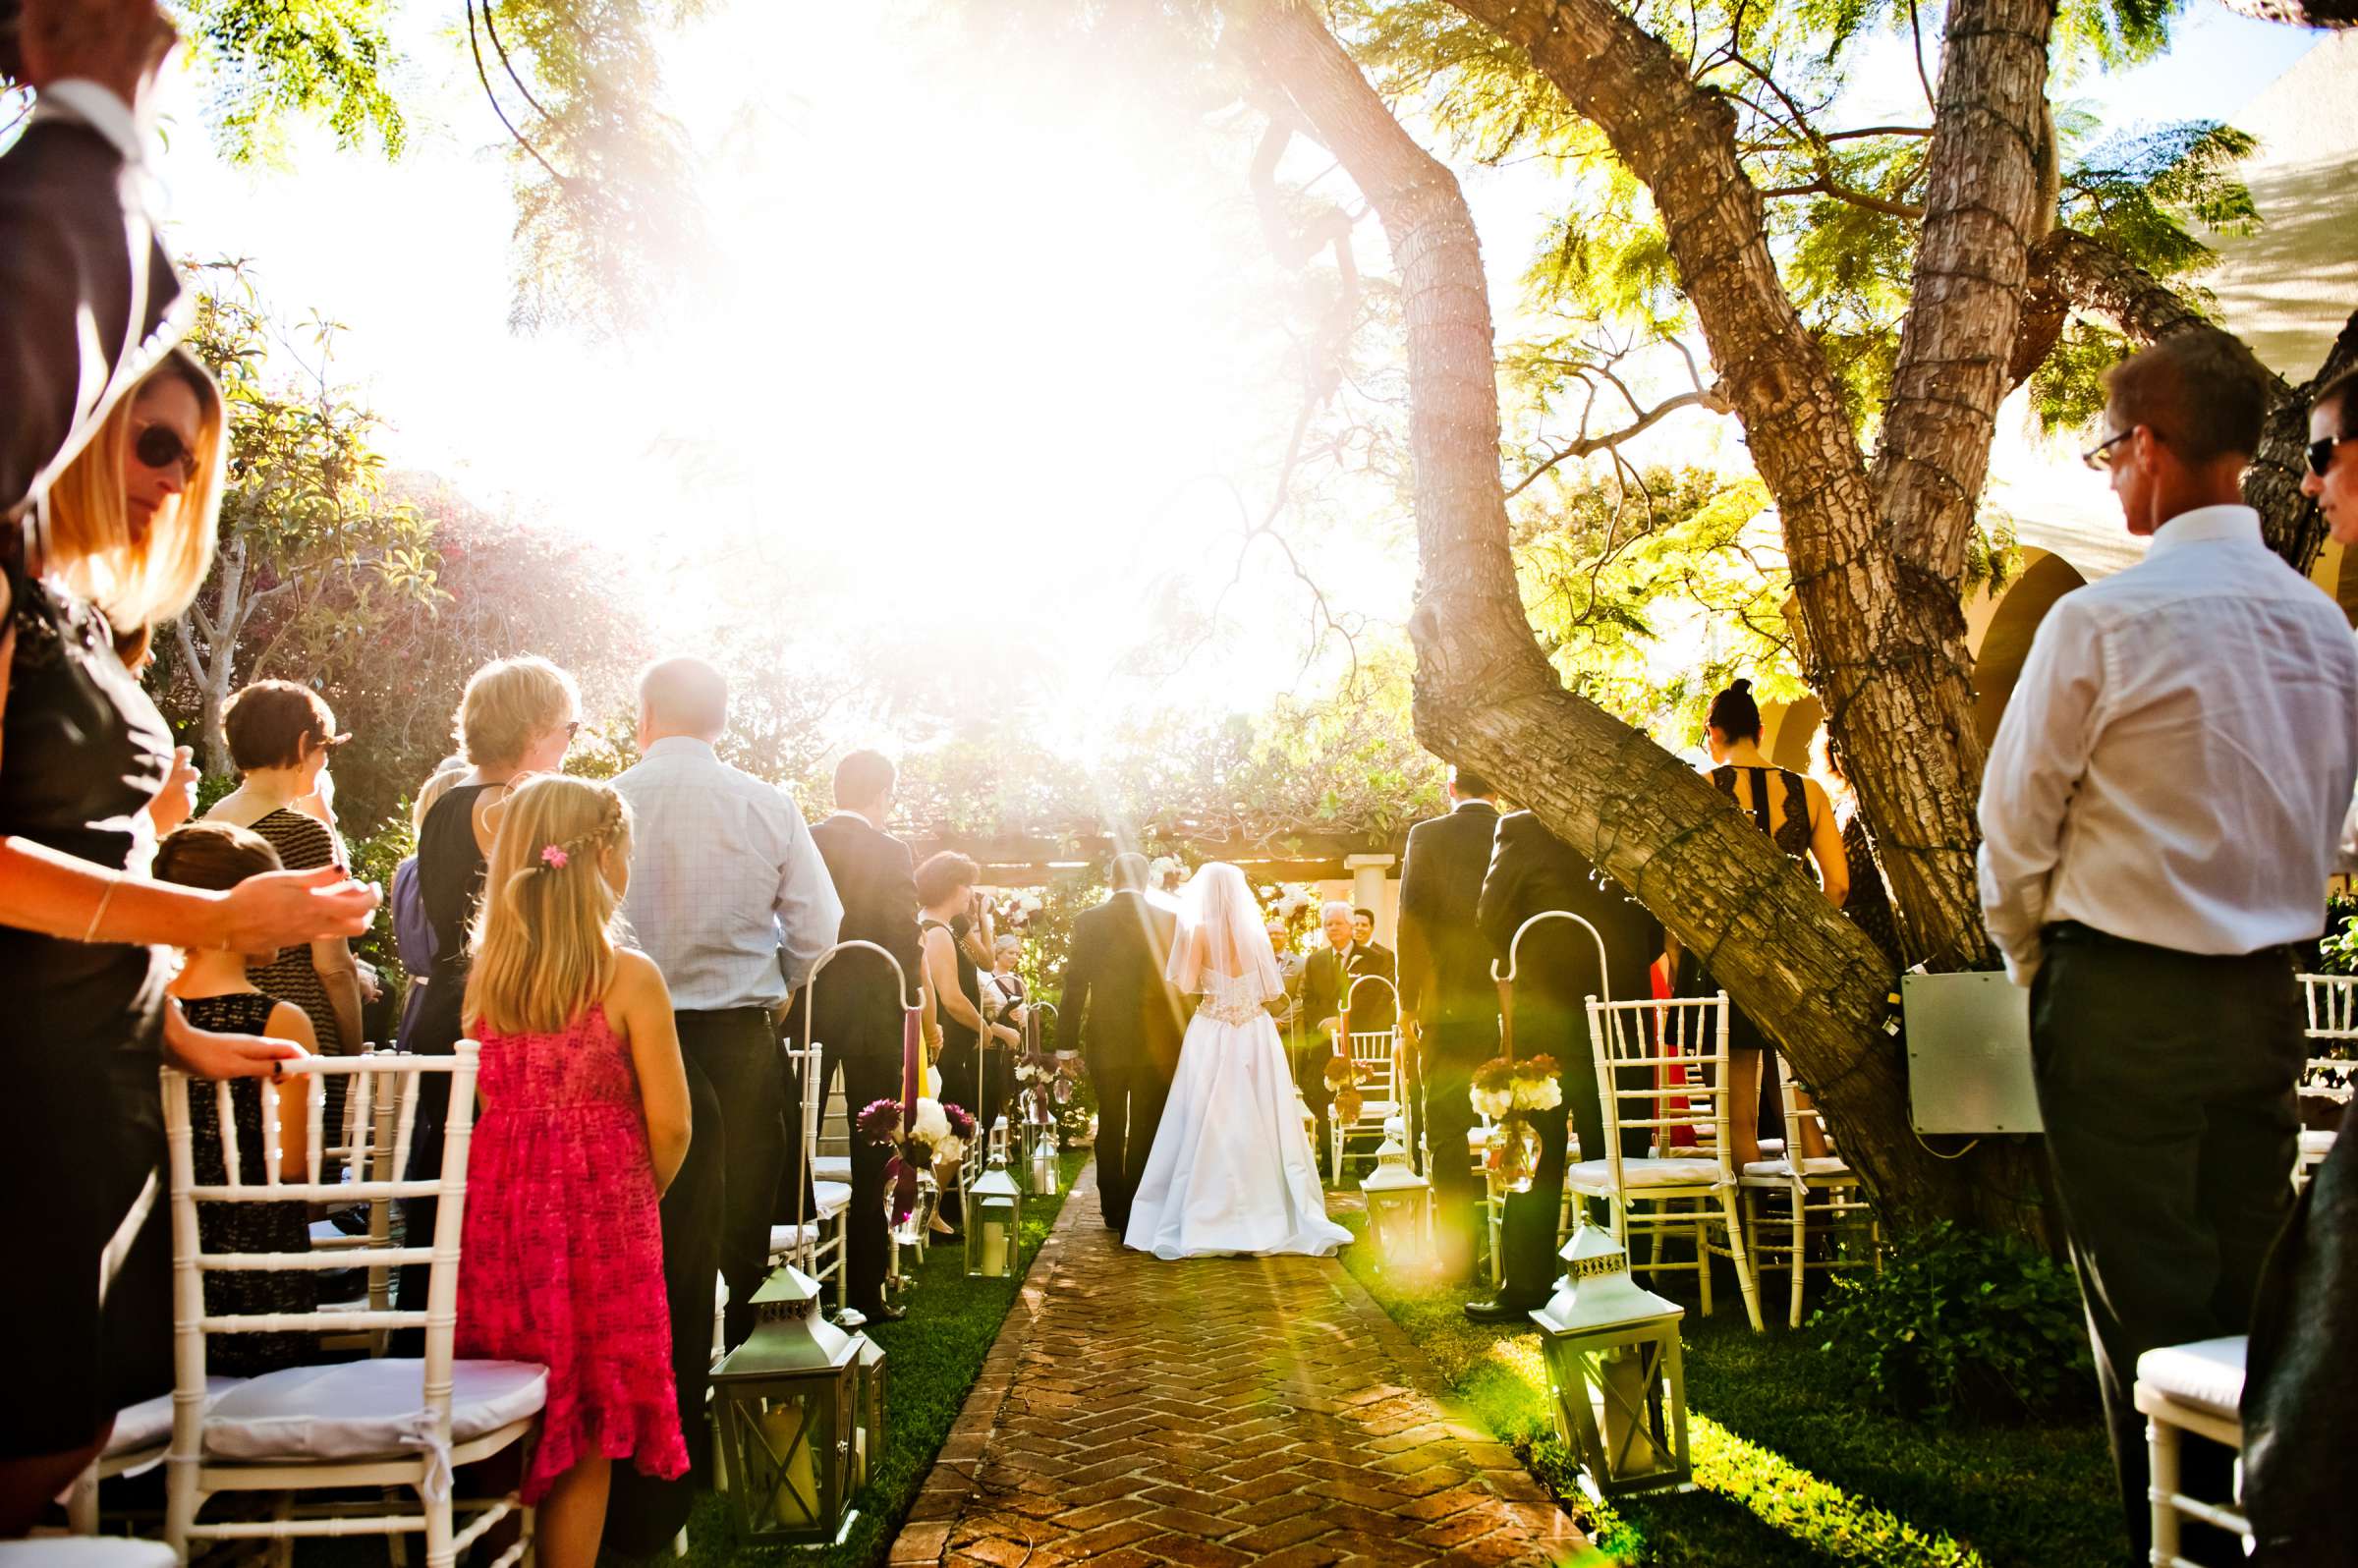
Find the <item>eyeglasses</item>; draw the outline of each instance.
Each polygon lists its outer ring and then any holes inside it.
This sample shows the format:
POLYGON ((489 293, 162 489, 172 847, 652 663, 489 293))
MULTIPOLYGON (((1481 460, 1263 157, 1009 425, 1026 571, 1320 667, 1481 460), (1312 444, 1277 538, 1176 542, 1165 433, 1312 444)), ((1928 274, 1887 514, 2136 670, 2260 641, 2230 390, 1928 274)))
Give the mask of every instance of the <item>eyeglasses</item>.
POLYGON ((193 448, 170 426, 158 423, 146 426, 138 433, 133 442, 133 454, 147 469, 159 471, 177 465, 181 470, 184 482, 194 479, 197 459, 193 448))
POLYGON ((2135 435, 2136 426, 2119 432, 2081 454, 2083 463, 2087 468, 2099 472, 2105 472, 2111 467, 2114 460, 2111 449, 2135 435))
POLYGON ((569 744, 577 737, 582 721, 576 719, 567 722, 564 727, 569 744))
POLYGON ((2309 472, 2322 478, 2326 476, 2332 460, 2333 451, 2338 446, 2358 439, 2358 434, 2347 434, 2309 442, 2306 448, 2309 472))

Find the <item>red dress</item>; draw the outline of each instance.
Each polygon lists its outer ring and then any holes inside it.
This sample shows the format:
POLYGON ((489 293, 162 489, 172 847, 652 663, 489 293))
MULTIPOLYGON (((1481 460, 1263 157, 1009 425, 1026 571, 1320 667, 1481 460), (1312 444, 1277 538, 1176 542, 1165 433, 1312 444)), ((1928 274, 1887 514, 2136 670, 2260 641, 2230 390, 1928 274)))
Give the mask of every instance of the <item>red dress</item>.
POLYGON ((638 1082, 628 1048, 594 1005, 557 1034, 480 1035, 479 1085, 483 1104, 470 1154, 457 1322, 458 1355, 540 1363, 550 1372, 542 1430, 521 1488, 524 1502, 535 1503, 558 1476, 585 1457, 634 1458, 640 1472, 669 1480, 684 1473, 688 1463, 677 1409, 657 1197, 638 1082))

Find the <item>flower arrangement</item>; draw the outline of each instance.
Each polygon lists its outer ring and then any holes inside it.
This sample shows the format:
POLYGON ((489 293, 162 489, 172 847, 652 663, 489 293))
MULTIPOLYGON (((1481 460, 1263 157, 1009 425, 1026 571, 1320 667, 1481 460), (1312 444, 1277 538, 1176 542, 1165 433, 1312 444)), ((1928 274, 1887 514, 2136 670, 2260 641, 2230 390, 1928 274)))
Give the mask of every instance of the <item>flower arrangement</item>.
POLYGON ((881 1097, 862 1109, 856 1120, 858 1131, 871 1143, 894 1149, 885 1171, 894 1224, 905 1223, 917 1204, 920 1173, 930 1172, 936 1165, 961 1159, 976 1133, 975 1117, 961 1106, 922 1097, 917 1103, 914 1125, 904 1130, 901 1102, 881 1097))
POLYGON ((1487 1176, 1499 1190, 1515 1194, 1528 1191, 1537 1173, 1541 1141, 1531 1113, 1559 1110, 1563 1102, 1557 1061, 1544 1054, 1517 1059, 1501 1056, 1483 1064, 1474 1074, 1470 1095, 1474 1110, 1497 1122, 1483 1158, 1487 1176))
POLYGON ((1356 1124, 1366 1103, 1361 1090, 1362 1074, 1359 1064, 1348 1055, 1339 1052, 1327 1058, 1322 1077, 1331 1096, 1330 1113, 1337 1124, 1356 1124))
POLYGON ((1076 1092, 1080 1068, 1078 1058, 1064 1058, 1042 1048, 1029 1048, 1016 1055, 1013 1074, 1019 1087, 1019 1112, 1022 1118, 1037 1125, 1059 1119, 1056 1108, 1070 1104, 1076 1092))
POLYGON ((995 929, 1003 933, 1023 933, 1032 918, 1044 908, 1043 900, 1036 893, 1030 891, 1013 890, 1003 893, 992 905, 992 917, 995 929))
POLYGON ((1294 936, 1301 936, 1315 918, 1320 902, 1315 889, 1304 883, 1268 883, 1256 886, 1258 898, 1267 920, 1282 923, 1294 936))

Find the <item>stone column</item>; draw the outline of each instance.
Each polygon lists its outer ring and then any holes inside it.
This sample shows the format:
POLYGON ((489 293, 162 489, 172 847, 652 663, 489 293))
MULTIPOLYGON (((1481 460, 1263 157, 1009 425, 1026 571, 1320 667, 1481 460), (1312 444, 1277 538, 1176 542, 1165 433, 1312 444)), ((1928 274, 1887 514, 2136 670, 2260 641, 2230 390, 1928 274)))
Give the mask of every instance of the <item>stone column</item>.
POLYGON ((1354 906, 1375 911, 1376 919, 1376 940, 1386 946, 1396 948, 1396 913, 1385 897, 1387 873, 1397 858, 1388 854, 1348 855, 1342 864, 1352 876, 1352 901, 1354 906))

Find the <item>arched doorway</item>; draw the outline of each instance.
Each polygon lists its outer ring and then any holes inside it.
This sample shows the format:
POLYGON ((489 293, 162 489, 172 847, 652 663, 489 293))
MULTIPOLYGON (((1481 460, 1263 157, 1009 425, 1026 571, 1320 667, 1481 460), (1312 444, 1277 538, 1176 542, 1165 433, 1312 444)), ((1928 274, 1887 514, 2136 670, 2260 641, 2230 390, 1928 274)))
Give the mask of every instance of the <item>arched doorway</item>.
POLYGON ((1986 747, 1993 738, 2039 626, 2057 599, 2086 583, 2084 576, 2059 554, 2042 553, 2000 597, 1980 643, 1974 673, 1977 696, 1974 723, 1986 747))

